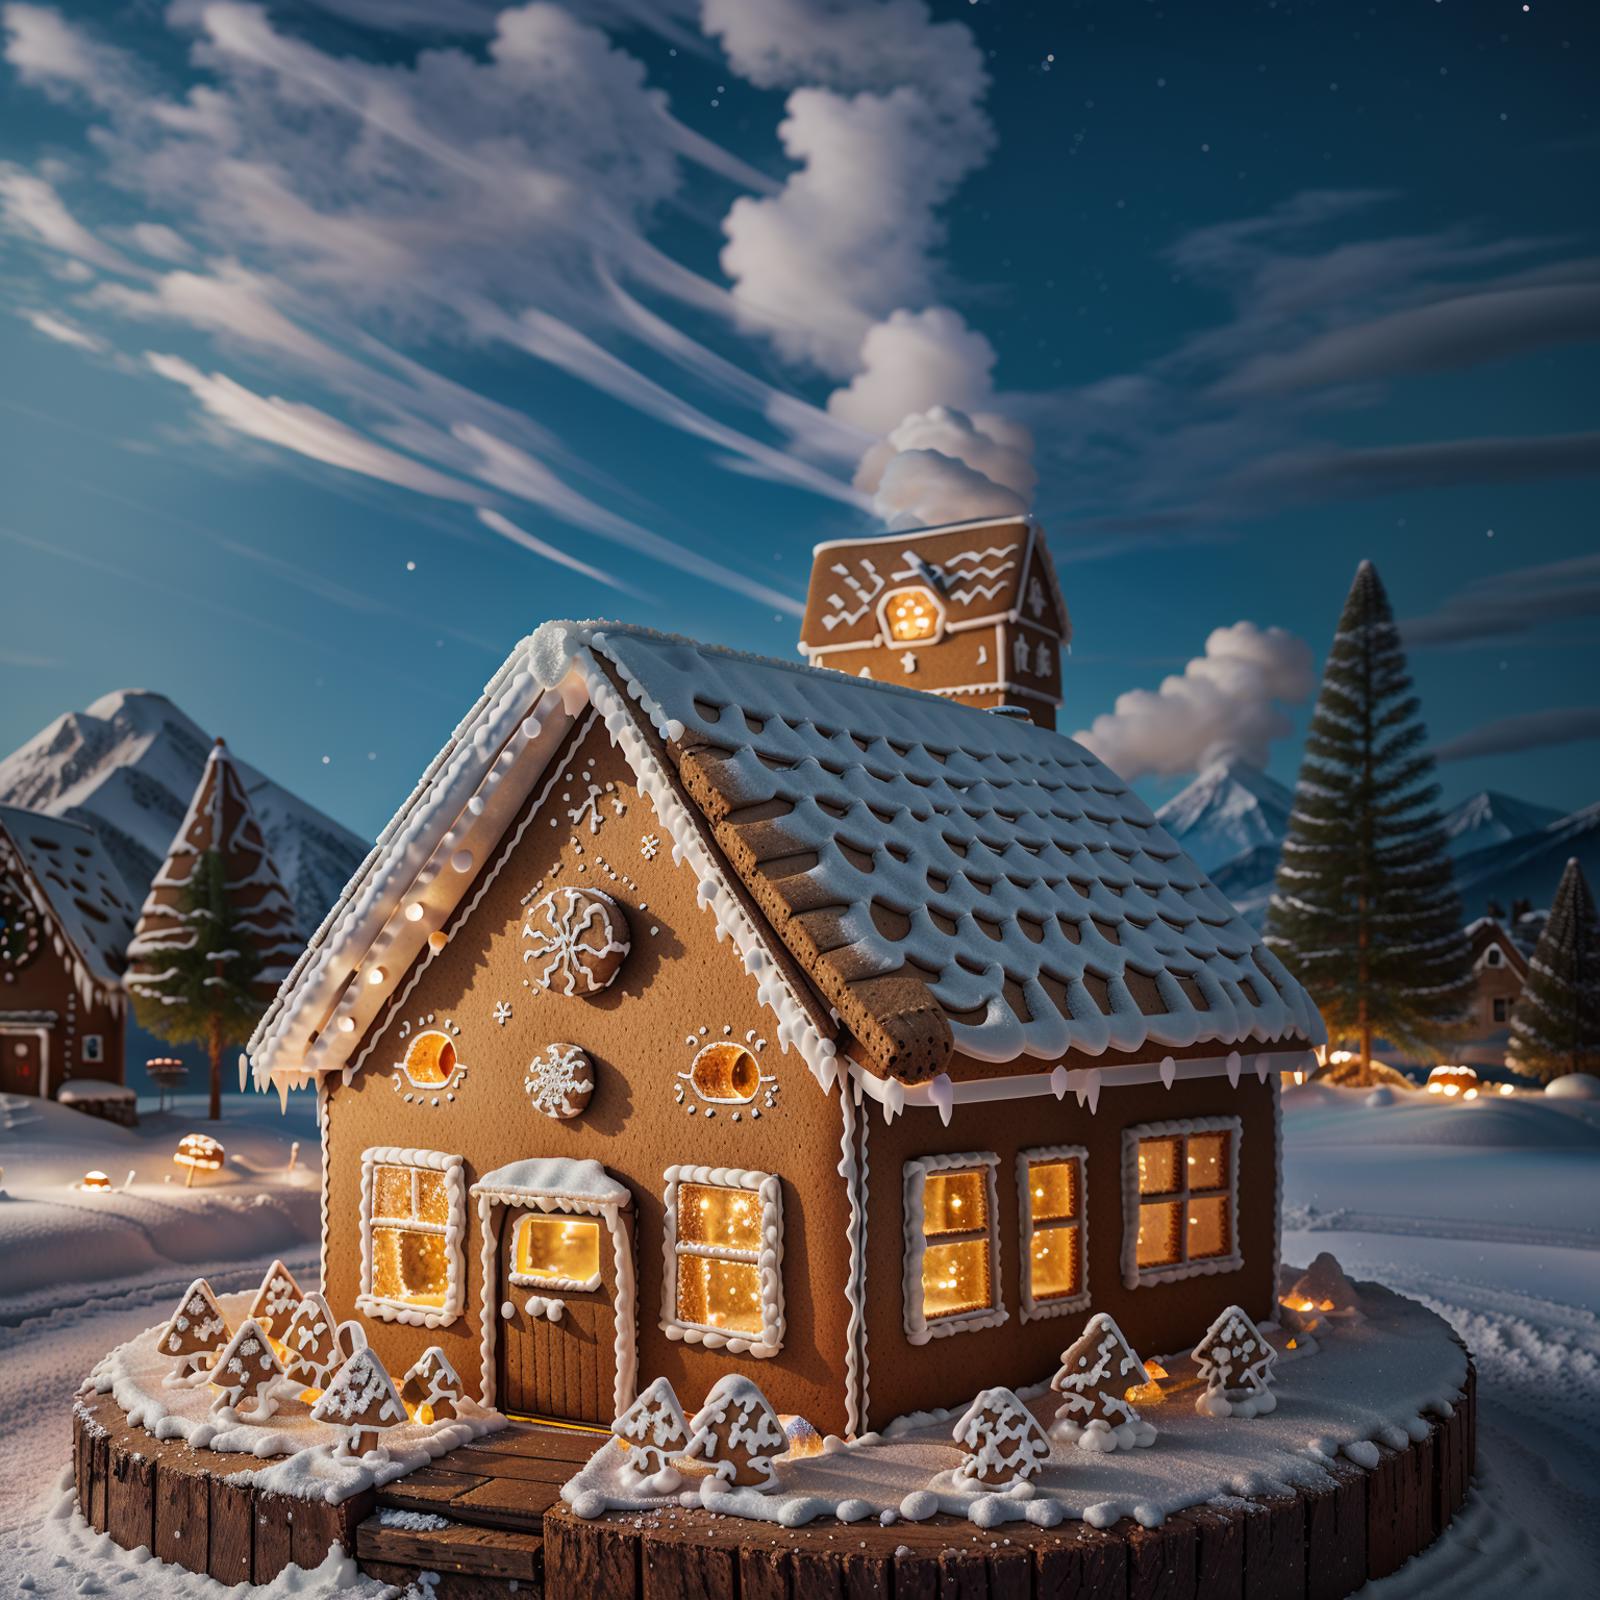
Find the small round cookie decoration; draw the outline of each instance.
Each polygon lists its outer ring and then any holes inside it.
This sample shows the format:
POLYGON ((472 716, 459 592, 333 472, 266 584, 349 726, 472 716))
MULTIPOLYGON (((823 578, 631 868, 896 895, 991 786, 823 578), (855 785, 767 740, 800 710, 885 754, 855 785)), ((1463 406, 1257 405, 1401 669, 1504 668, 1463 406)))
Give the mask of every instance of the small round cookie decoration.
POLYGON ((533 985, 549 992, 568 995, 600 993, 613 981, 632 946, 626 915, 616 901, 599 890, 565 885, 549 892, 531 908, 521 932, 528 945, 522 952, 533 985))
POLYGON ((556 1120, 570 1120, 582 1114, 590 1102, 595 1086, 595 1071, 586 1053, 571 1044, 552 1043, 528 1065, 523 1086, 534 1108, 556 1120))

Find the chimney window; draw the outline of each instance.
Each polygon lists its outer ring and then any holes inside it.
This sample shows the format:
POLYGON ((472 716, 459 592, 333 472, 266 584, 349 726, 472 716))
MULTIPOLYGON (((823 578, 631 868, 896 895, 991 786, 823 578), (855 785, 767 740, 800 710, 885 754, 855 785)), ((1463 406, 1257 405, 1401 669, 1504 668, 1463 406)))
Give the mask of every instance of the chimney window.
POLYGON ((943 632, 944 606, 932 589, 922 586, 913 586, 895 590, 883 598, 881 614, 884 629, 890 641, 902 644, 935 642, 943 632))

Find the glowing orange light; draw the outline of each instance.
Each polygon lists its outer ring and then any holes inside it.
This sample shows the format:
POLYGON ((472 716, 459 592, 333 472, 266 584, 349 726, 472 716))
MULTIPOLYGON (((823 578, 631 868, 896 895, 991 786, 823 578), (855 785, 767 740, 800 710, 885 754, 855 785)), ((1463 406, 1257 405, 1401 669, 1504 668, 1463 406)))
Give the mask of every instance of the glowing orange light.
POLYGON ((937 632, 940 610, 938 602, 929 590, 922 588, 904 590, 890 599, 885 609, 885 616, 891 638, 898 642, 917 642, 933 638, 937 632))

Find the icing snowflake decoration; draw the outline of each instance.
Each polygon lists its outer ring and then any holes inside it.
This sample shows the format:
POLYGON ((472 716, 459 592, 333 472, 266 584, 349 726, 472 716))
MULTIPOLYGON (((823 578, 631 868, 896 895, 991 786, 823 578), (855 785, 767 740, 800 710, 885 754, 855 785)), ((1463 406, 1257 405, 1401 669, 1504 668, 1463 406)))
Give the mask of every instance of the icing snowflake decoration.
POLYGON ((575 827, 586 822, 588 832, 592 835, 599 832, 605 819, 605 806, 618 816, 625 814, 626 804, 615 792, 615 784, 608 782, 603 786, 593 778, 594 758, 589 758, 583 777, 585 791, 575 804, 571 804, 573 797, 570 791, 563 794, 562 800, 569 803, 568 820, 575 827))
POLYGON ((581 1115, 590 1102, 595 1086, 595 1073, 591 1062, 582 1050, 572 1044, 552 1043, 528 1065, 524 1081, 524 1088, 534 1108, 555 1120, 569 1120, 581 1115))
POLYGON ((645 860, 654 860, 659 853, 660 845, 659 835, 647 833, 641 836, 640 847, 640 853, 645 860))
POLYGON ((521 930, 527 944, 522 954, 534 985, 547 991, 567 995, 599 993, 614 979, 631 946, 626 916, 614 899, 598 890, 570 886, 553 889, 532 907, 521 930))
POLYGON ((510 1003, 505 1001, 496 1001, 493 1008, 493 1019, 497 1025, 503 1026, 512 1019, 512 1008, 510 1003))

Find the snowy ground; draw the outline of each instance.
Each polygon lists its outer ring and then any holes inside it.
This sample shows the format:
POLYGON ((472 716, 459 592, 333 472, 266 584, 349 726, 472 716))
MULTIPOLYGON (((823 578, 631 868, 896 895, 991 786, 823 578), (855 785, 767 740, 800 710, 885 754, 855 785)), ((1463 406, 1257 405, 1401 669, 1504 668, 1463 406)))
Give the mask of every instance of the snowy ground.
MULTIPOLYGON (((1600 1105, 1521 1094, 1466 1103, 1405 1095, 1392 1107, 1368 1108, 1359 1092, 1308 1088, 1286 1092, 1285 1258, 1303 1261, 1330 1249, 1354 1277, 1377 1279, 1434 1307, 1463 1333, 1480 1367, 1480 1475, 1472 1500, 1440 1545, 1368 1592, 1379 1598, 1448 1595, 1454 1600, 1558 1600, 1590 1590, 1600 1550, 1600 1118, 1600 1105)), ((178 1135, 204 1125, 190 1113, 129 1135, 53 1107, 30 1123, 0 1102, 0 1162, 12 1200, 0 1200, 0 1420, 7 1442, 0 1469, 0 1596, 218 1595, 220 1585, 149 1564, 75 1531, 63 1510, 71 1392, 106 1350, 159 1320, 195 1274, 205 1272, 220 1291, 255 1283, 274 1255, 315 1277, 316 1164, 308 1101, 300 1099, 280 1123, 274 1101, 260 1100, 220 1130, 231 1160, 226 1184, 184 1192, 164 1182, 178 1135), (94 1165, 120 1183, 130 1167, 137 1175, 130 1195, 84 1195, 66 1187, 94 1165), (302 1139, 303 1188, 285 1175, 290 1139, 302 1139)), ((386 1594, 333 1561, 317 1575, 285 1574, 274 1594, 386 1594)))

